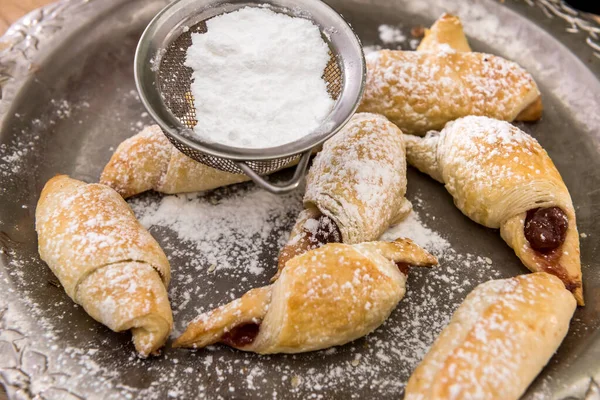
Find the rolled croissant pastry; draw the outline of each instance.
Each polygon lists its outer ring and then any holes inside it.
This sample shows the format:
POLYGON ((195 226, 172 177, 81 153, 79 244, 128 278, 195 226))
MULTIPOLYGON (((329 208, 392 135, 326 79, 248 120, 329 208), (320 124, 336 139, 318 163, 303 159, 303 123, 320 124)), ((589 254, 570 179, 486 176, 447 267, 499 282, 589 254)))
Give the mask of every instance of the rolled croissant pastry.
POLYGON ((458 52, 448 49, 448 51, 424 52, 383 50, 369 54, 367 58, 367 77, 365 89, 359 111, 378 113, 385 116, 405 133, 410 134, 422 135, 431 130, 439 130, 449 121, 469 115, 481 115, 509 121, 517 120, 532 121, 540 118, 542 109, 540 94, 536 84, 530 74, 515 63, 493 55, 469 52, 458 52))
POLYGON ((58 278, 67 294, 76 303, 82 306, 88 314, 114 331, 123 331, 131 329, 136 350, 144 357, 155 352, 164 345, 172 328, 173 320, 166 289, 170 279, 170 266, 163 251, 147 230, 142 227, 125 201, 112 188, 99 184, 89 184, 61 175, 49 180, 42 191, 36 210, 36 228, 38 235, 39 254, 58 278))
POLYGON ((237 300, 197 317, 174 343, 174 347, 200 348, 219 342, 239 349, 263 354, 278 353, 297 353, 317 350, 346 343, 368 334, 382 324, 404 295, 407 265, 430 266, 437 263, 435 258, 409 240, 401 239, 394 242, 371 242, 354 245, 338 244, 329 244, 291 259, 283 270, 279 279, 273 285, 251 290, 237 300))
POLYGON ((464 33, 462 23, 458 17, 445 12, 431 27, 430 29, 426 29, 424 37, 416 50, 422 52, 435 52, 446 51, 449 49, 459 52, 470 52, 471 50, 466 37, 464 33))
POLYGON ((570 320, 576 308, 576 302, 559 279, 546 273, 535 273, 504 280, 490 281, 480 285, 471 292, 454 314, 449 324, 442 332, 421 363, 412 374, 405 389, 405 400, 493 399, 516 400, 520 397, 556 351, 568 331, 570 320))
POLYGON ((338 242, 352 244, 375 240, 392 224, 400 220, 411 211, 411 204, 405 197, 407 181, 405 151, 402 132, 383 116, 365 113, 359 113, 354 115, 347 125, 337 134, 325 143, 322 150, 315 158, 306 178, 306 192, 304 198, 304 210, 299 216, 286 245, 281 251, 279 259, 279 270, 294 256, 327 243, 338 242))
POLYGON ((249 180, 250 178, 242 174, 233 174, 215 169, 193 160, 182 153, 173 146, 157 125, 148 126, 138 134, 121 143, 102 172, 100 182, 114 189, 125 198, 150 190, 170 194, 208 190, 249 180))
POLYGON ((527 267, 533 272, 542 271, 558 276, 574 295, 580 305, 584 305, 580 259, 579 240, 574 209, 568 190, 549 156, 535 139, 508 123, 484 117, 464 117, 449 124, 439 133, 433 132, 424 138, 406 136, 407 158, 409 163, 444 184, 454 199, 455 204, 463 213, 476 222, 490 228, 499 228, 502 237, 527 267))

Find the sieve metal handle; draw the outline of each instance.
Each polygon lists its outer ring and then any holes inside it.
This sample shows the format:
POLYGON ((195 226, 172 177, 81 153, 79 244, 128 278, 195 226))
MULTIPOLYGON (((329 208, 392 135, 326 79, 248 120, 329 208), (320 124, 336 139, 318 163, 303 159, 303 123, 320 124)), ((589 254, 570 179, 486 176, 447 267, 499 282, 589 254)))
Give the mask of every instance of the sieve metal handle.
POLYGON ((237 166, 259 186, 275 194, 282 194, 290 192, 296 189, 304 176, 312 151, 311 149, 302 155, 296 167, 293 177, 288 181, 278 184, 271 183, 257 173, 245 162, 236 162, 237 166))

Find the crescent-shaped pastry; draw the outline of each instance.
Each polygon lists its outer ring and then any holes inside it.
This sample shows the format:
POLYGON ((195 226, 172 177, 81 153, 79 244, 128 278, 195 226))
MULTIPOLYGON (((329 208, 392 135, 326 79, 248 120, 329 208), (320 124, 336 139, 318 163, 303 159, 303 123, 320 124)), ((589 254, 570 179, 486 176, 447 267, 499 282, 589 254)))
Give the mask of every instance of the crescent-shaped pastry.
POLYGON ((462 23, 458 17, 445 12, 431 27, 430 29, 426 29, 424 37, 416 50, 420 52, 434 52, 447 51, 448 48, 458 52, 472 52, 464 33, 462 23))
POLYGON ((38 235, 39 254, 59 280, 67 294, 76 303, 82 306, 88 314, 114 331, 123 331, 131 329, 136 350, 142 357, 154 353, 164 345, 172 328, 173 320, 166 289, 170 279, 170 266, 163 251, 147 230, 142 227, 127 204, 116 191, 102 184, 87 184, 60 174, 48 181, 41 194, 36 211, 36 228, 38 235))
POLYGON ((574 295, 580 305, 584 304, 580 261, 579 238, 577 230, 575 212, 568 190, 549 156, 536 140, 519 129, 506 122, 483 117, 471 116, 451 122, 439 133, 433 132, 424 138, 406 136, 407 158, 409 163, 444 184, 454 199, 455 204, 463 213, 476 222, 490 228, 499 228, 502 237, 527 267, 533 272, 542 271, 558 276, 574 295))
POLYGON ((183 154, 172 145, 157 124, 144 128, 140 133, 121 143, 102 172, 100 182, 114 189, 125 198, 150 190, 171 194, 208 190, 249 180, 250 178, 242 174, 234 174, 218 170, 197 162, 183 154))
POLYGON ((480 285, 471 292, 454 314, 449 324, 442 332, 409 380, 405 390, 405 400, 493 399, 514 400, 520 398, 530 384, 547 363, 564 338, 569 328, 569 323, 576 308, 576 302, 558 278, 545 273, 536 273, 503 280, 490 281, 480 285))
POLYGON ((407 265, 430 266, 437 263, 435 258, 406 238, 393 242, 371 242, 354 245, 338 244, 328 244, 289 260, 275 284, 251 290, 239 299, 196 318, 173 344, 174 347, 200 348, 218 342, 243 350, 264 354, 277 353, 297 353, 317 350, 344 344, 368 334, 382 324, 404 295, 407 265))
POLYGON ((325 143, 322 150, 316 157, 307 175, 306 192, 304 198, 304 210, 300 215, 293 229, 287 244, 281 251, 279 261, 279 271, 287 261, 297 255, 326 243, 337 242, 352 244, 375 240, 392 224, 400 220, 410 212, 412 207, 409 201, 404 197, 407 185, 405 147, 402 132, 382 115, 359 113, 354 115, 346 126, 337 134, 325 143))
POLYGON ((530 121, 540 119, 542 110, 540 93, 531 75, 517 64, 497 56, 482 53, 458 52, 450 51, 433 52, 381 50, 367 55, 367 77, 365 89, 359 111, 378 113, 385 116, 405 133, 410 134, 422 135, 431 130, 439 130, 449 121, 469 115, 481 115, 509 121, 517 120, 530 121))

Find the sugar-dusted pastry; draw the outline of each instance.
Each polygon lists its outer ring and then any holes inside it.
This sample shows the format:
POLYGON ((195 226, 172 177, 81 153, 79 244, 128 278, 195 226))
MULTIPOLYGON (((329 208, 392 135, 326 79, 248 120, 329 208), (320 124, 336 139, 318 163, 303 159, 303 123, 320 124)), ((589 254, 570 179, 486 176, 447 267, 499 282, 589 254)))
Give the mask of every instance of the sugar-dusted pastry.
POLYGON ((250 180, 250 178, 242 174, 233 174, 215 169, 193 160, 176 149, 169 141, 157 125, 148 126, 138 134, 121 143, 102 172, 100 182, 113 188, 125 198, 150 190, 171 194, 206 190, 250 180))
POLYGON ((431 27, 430 29, 426 29, 424 37, 417 48, 417 51, 424 52, 436 52, 445 51, 449 49, 459 52, 470 52, 471 50, 466 37, 464 33, 462 23, 458 17, 445 12, 431 27))
POLYGON ((498 399, 507 400, 518 399, 554 354, 568 331, 570 320, 576 308, 576 302, 558 278, 545 273, 536 273, 503 280, 490 281, 480 285, 471 292, 454 314, 449 324, 442 332, 409 380, 405 390, 405 400, 498 399))
POLYGON ((39 254, 58 278, 67 294, 76 303, 82 306, 88 314, 114 331, 132 330, 134 346, 142 357, 156 352, 163 346, 172 328, 172 314, 167 294, 167 288, 170 278, 170 268, 168 260, 160 247, 150 234, 136 219, 130 208, 117 192, 102 184, 87 184, 60 174, 48 181, 41 194, 36 211, 36 228, 38 235, 39 254))
POLYGON ((499 228, 502 237, 527 267, 533 272, 544 271, 557 276, 574 295, 580 305, 584 305, 580 261, 579 238, 577 230, 575 212, 568 190, 549 156, 535 139, 508 123, 484 117, 472 117, 460 119, 450 123, 439 133, 433 132, 424 138, 406 136, 407 158, 409 163, 444 184, 454 199, 455 204, 463 213, 476 222, 490 228, 499 228))
POLYGON ((497 56, 482 53, 450 51, 431 52, 382 50, 367 55, 367 75, 365 91, 358 111, 378 113, 384 115, 401 129, 404 133, 422 135, 431 130, 439 130, 449 121, 469 115, 481 115, 509 121, 517 120, 532 121, 540 118, 542 109, 540 93, 531 75, 517 64, 497 56))
POLYGON ((307 176, 306 191, 304 199, 305 210, 300 214, 287 243, 280 253, 279 271, 289 259, 308 250, 330 242, 340 242, 351 244, 375 240, 393 223, 401 219, 411 211, 411 203, 404 197, 407 183, 405 150, 402 132, 382 115, 360 113, 354 115, 347 125, 337 134, 325 143, 321 152, 316 156, 307 176))
POLYGON ((346 343, 368 334, 382 324, 404 295, 407 265, 430 266, 437 263, 435 258, 407 239, 401 239, 394 242, 371 242, 354 245, 338 244, 329 244, 291 259, 283 270, 278 280, 272 285, 252 290, 233 302, 201 315, 191 322, 184 333, 172 343, 174 347, 200 348, 219 342, 239 349, 263 354, 276 353, 297 353, 317 350, 346 343))

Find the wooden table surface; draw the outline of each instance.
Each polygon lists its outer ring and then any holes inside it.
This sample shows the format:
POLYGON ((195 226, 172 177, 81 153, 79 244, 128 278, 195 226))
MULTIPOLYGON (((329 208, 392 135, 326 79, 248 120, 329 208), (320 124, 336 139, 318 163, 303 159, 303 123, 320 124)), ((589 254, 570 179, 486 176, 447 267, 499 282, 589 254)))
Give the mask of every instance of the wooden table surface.
POLYGON ((43 6, 53 1, 54 0, 0 0, 0 34, 1 36, 12 23, 33 9, 43 6))

